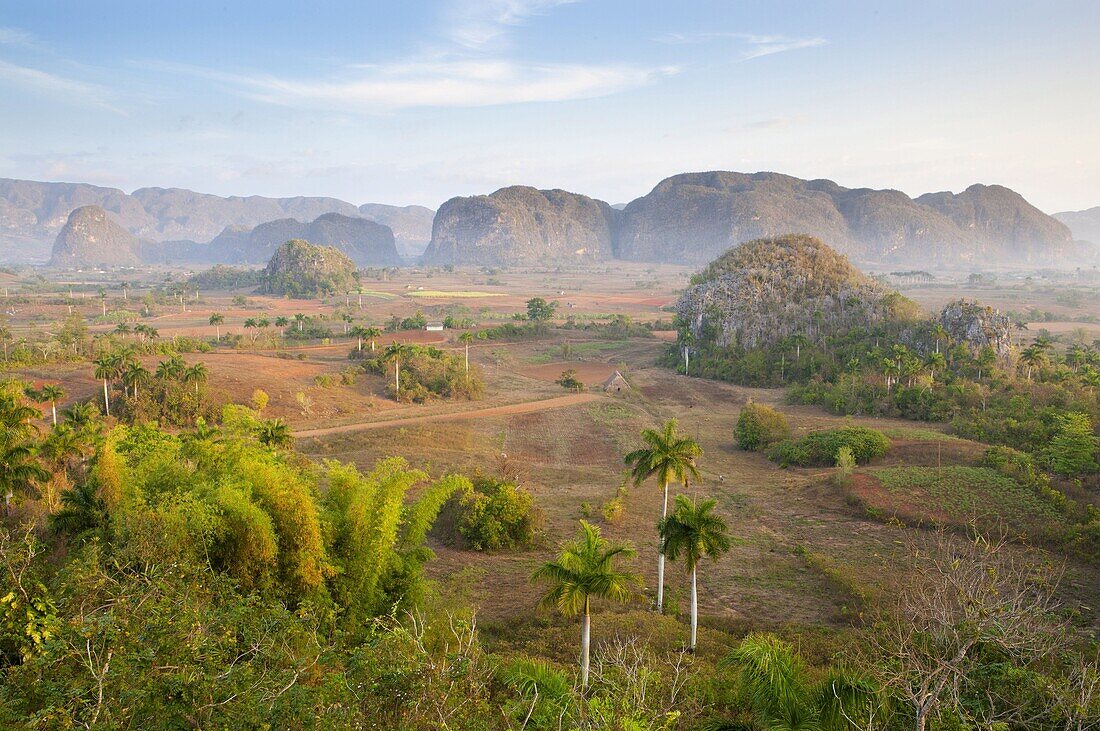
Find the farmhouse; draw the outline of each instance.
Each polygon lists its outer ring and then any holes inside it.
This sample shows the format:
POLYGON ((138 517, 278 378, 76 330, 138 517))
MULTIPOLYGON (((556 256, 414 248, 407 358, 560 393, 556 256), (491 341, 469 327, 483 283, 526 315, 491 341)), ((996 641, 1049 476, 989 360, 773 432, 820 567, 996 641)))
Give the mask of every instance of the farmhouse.
POLYGON ((425 330, 431 332, 440 332, 444 330, 444 325, 440 322, 430 322, 425 325, 425 330))
POLYGON ((623 375, 617 369, 603 384, 603 389, 605 393, 618 393, 622 391, 628 391, 630 388, 629 384, 623 375))

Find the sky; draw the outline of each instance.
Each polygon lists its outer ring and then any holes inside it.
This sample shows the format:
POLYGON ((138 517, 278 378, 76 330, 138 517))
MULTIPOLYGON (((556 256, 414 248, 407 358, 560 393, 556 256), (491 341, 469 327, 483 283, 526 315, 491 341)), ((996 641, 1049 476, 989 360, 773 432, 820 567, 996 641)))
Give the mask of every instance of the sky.
POLYGON ((1100 3, 1096 0, 993 1, 575 0, 443 0, 431 2, 189 0, 185 2, 0 0, 0 177, 95 183, 130 190, 145 186, 182 187, 224 195, 329 195, 351 201, 436 206, 452 196, 487 193, 512 183, 566 189, 618 203, 643 195, 669 174, 700 170, 774 171, 856 187, 895 188, 910 194, 963 189, 974 182, 1009 185, 1048 213, 1100 206, 1100 3))

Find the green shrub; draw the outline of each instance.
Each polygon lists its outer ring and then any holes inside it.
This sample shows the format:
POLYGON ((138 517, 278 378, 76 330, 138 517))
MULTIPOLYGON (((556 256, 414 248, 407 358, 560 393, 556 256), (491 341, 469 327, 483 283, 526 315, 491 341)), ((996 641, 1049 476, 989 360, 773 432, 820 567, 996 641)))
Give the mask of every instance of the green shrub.
POLYGON ((785 440, 774 445, 769 452, 768 457, 782 466, 827 466, 834 465, 841 448, 847 447, 856 463, 864 463, 887 452, 890 445, 889 439, 879 431, 864 427, 851 426, 837 429, 812 432, 797 440, 785 440))
POLYGON ((783 414, 768 406, 749 402, 741 411, 735 430, 736 439, 740 448, 749 451, 762 451, 774 444, 790 438, 790 428, 786 418, 783 414))
POLYGON ((1090 417, 1081 411, 1062 414, 1058 430, 1044 451, 1046 460, 1052 470, 1061 475, 1074 476, 1086 473, 1096 472, 1100 467, 1096 460, 1097 442, 1090 417))
POLYGON ((852 474, 856 465, 856 461, 851 450, 848 446, 843 446, 837 451, 836 464, 836 470, 834 478, 837 485, 843 487, 849 483, 852 474))
POLYGON ((536 516, 533 497, 529 492, 512 481, 477 475, 472 479, 470 488, 457 493, 449 502, 444 511, 445 521, 451 524, 450 534, 457 533, 463 543, 472 550, 485 551, 528 545, 533 538, 536 525, 536 516))

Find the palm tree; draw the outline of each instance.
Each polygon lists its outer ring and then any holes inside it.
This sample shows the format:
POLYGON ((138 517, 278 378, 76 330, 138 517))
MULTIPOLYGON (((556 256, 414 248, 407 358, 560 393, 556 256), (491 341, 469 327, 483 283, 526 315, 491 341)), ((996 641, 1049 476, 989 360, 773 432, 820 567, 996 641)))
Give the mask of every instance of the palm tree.
POLYGON ((410 356, 414 351, 413 347, 407 344, 399 343, 395 341, 384 350, 383 357, 384 361, 392 360, 395 365, 395 394, 399 399, 400 393, 400 362, 401 358, 410 356))
POLYGON ((299 313, 295 314, 293 319, 297 325, 298 332, 303 332, 304 323, 307 318, 305 314, 299 313))
POLYGON ((278 418, 262 421, 256 428, 255 431, 257 438, 261 443, 267 446, 277 448, 289 448, 293 442, 293 437, 289 427, 285 421, 278 418))
POLYGON ((946 359, 944 355, 938 351, 928 355, 925 362, 926 367, 929 369, 931 380, 934 384, 937 370, 941 372, 946 368, 946 359))
POLYGON ((668 559, 675 562, 682 553, 691 578, 690 619, 690 651, 694 652, 696 646, 698 617, 697 592, 697 565, 704 556, 716 560, 730 549, 731 543, 726 522, 719 516, 712 513, 717 503, 713 498, 696 503, 685 495, 677 495, 673 512, 661 521, 658 528, 668 559))
MULTIPOLYGON (((864 675, 841 668, 832 671, 816 684, 812 682, 802 661, 789 644, 771 634, 752 634, 747 637, 719 663, 720 667, 740 670, 740 684, 747 696, 759 727, 775 731, 848 731, 853 728, 871 728, 880 704, 876 685, 864 675)), ((732 725, 712 725, 712 728, 737 728, 732 725)))
POLYGON ((383 330, 379 327, 375 326, 371 326, 367 328, 366 336, 370 343, 372 354, 376 349, 376 340, 382 336, 383 330))
POLYGON ((949 341, 949 336, 946 330, 942 324, 937 322, 932 327, 932 334, 935 344, 935 353, 939 354, 941 342, 946 343, 949 341))
POLYGON ((120 282, 120 287, 124 296, 124 301, 128 303, 128 292, 130 288, 130 284, 126 281, 120 282))
MULTIPOLYGON (((669 419, 661 430, 646 429, 640 434, 646 446, 625 455, 625 463, 630 467, 634 485, 638 486, 655 475, 663 491, 662 521, 667 516, 668 498, 668 485, 674 480, 686 486, 689 478, 698 479, 699 473, 694 460, 702 454, 702 448, 692 438, 679 436, 676 432, 677 423, 675 419, 669 419)), ((665 551, 663 541, 659 545, 658 569, 657 612, 663 611, 663 598, 665 551)))
POLYGON ((181 377, 186 367, 185 361, 180 356, 173 356, 165 360, 159 362, 156 371, 156 377, 161 380, 169 380, 175 378, 181 377))
POLYGON ((109 406, 108 381, 114 379, 120 371, 121 367, 121 359, 115 354, 105 354, 93 361, 95 368, 94 373, 94 377, 102 380, 103 385, 104 409, 106 415, 110 416, 109 406))
POLYGON ((473 339, 473 333, 466 331, 459 336, 459 341, 465 345, 465 369, 467 380, 469 376, 469 346, 473 339))
POLYGON ((12 498, 16 490, 28 490, 36 483, 40 483, 48 481, 51 475, 38 461, 33 445, 28 442, 24 442, 0 446, 0 487, 3 491, 5 496, 5 511, 9 509, 12 498))
POLYGON ((367 336, 367 328, 360 325, 357 325, 351 329, 351 335, 357 339, 357 351, 362 352, 364 338, 367 336))
POLYGON ((283 316, 279 316, 275 318, 274 323, 275 326, 281 328, 281 336, 285 338, 285 328, 289 325, 290 321, 287 317, 283 316))
POLYGON ((49 521, 55 531, 75 536, 79 534, 105 526, 110 518, 106 503, 97 493, 97 488, 93 481, 87 480, 72 488, 61 493, 61 509, 50 516, 49 521))
POLYGON ((66 424, 70 424, 77 429, 82 429, 95 423, 98 416, 98 411, 93 404, 86 402, 80 402, 71 405, 63 411, 66 424))
POLYGON ((209 316, 209 324, 216 327, 216 338, 219 343, 221 339, 220 334, 220 325, 224 323, 225 319, 221 313, 215 312, 209 316))
POLYGON ((182 371, 181 376, 184 383, 194 383, 196 397, 198 396, 200 385, 206 381, 208 377, 208 372, 204 363, 198 362, 182 371))
POLYGON ((1039 368, 1045 362, 1046 358, 1044 351, 1037 346, 1033 344, 1022 351, 1019 358, 1021 364, 1026 365, 1026 377, 1028 381, 1031 381, 1033 369, 1039 368))
POLYGON ((251 331, 257 328, 257 320, 253 318, 248 318, 244 321, 243 326, 246 330, 250 331, 249 334, 251 342, 254 346, 257 334, 251 331))
POLYGON ((137 361, 129 361, 120 375, 125 388, 131 389, 134 397, 138 397, 139 386, 149 383, 151 376, 150 372, 137 361))
POLYGON ((57 427, 57 415, 56 402, 64 398, 65 393, 59 384, 45 384, 42 388, 40 392, 43 398, 50 403, 51 407, 52 422, 53 426, 57 427))
POLYGON ((549 583, 549 588, 542 598, 542 604, 556 609, 566 616, 572 616, 583 612, 580 661, 582 688, 587 688, 589 675, 591 604, 593 597, 622 602, 629 600, 632 587, 638 580, 634 574, 615 570, 615 559, 634 556, 634 549, 624 544, 614 544, 603 538, 599 528, 581 520, 579 536, 574 540, 563 544, 558 559, 543 564, 532 575, 532 581, 549 583))

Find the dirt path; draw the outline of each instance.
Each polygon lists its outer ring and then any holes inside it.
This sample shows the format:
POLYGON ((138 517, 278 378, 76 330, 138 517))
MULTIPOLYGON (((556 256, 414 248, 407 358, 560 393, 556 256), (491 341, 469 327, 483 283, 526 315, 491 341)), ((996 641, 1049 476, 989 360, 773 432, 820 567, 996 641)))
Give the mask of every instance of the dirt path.
POLYGON ((324 428, 310 429, 294 432, 296 438, 318 437, 332 434, 409 425, 442 420, 477 419, 498 416, 506 416, 531 413, 585 403, 600 398, 599 394, 591 393, 581 393, 552 398, 473 410, 356 423, 324 428))

